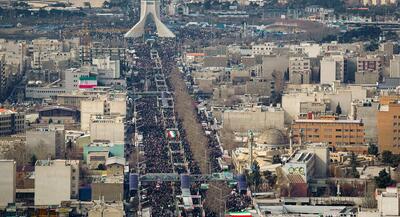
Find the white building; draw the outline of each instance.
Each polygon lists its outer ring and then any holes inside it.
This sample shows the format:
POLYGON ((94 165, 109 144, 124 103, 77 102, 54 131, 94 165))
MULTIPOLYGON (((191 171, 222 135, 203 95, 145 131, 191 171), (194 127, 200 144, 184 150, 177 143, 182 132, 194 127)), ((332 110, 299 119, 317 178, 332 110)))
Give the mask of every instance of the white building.
POLYGON ((82 100, 81 103, 81 129, 86 131, 90 130, 90 120, 92 115, 126 115, 126 95, 123 95, 118 96, 114 95, 100 96, 88 99, 82 100))
POLYGON ((0 160, 0 208, 2 208, 6 207, 9 203, 14 203, 15 201, 16 189, 16 162, 13 160, 0 160))
POLYGON ((237 110, 225 110, 222 114, 223 127, 235 131, 246 131, 250 129, 256 131, 261 131, 272 128, 277 129, 284 129, 284 112, 281 108, 271 107, 252 107, 250 108, 244 108, 237 110))
POLYGON ((116 59, 114 60, 109 56, 102 58, 93 58, 92 61, 93 65, 96 65, 98 70, 98 76, 101 78, 111 78, 113 79, 120 78, 120 60, 116 59))
POLYGON ((344 57, 341 55, 334 55, 332 56, 324 57, 321 61, 320 79, 320 83, 323 84, 331 84, 336 81, 344 82, 345 62, 344 57))
POLYGON ((378 209, 381 216, 399 216, 400 214, 400 210, 399 206, 400 202, 399 195, 399 189, 396 187, 388 187, 385 189, 376 189, 376 197, 378 209))
POLYGON ((286 174, 295 175, 301 175, 306 182, 313 178, 326 178, 328 173, 329 157, 328 145, 320 143, 322 144, 315 143, 317 144, 309 144, 306 150, 298 150, 292 154, 282 167, 286 174))
POLYGON ((35 206, 58 206, 63 201, 68 201, 74 198, 77 198, 79 187, 79 161, 73 160, 38 160, 35 165, 35 191, 34 202, 35 206))
POLYGON ((91 142, 98 141, 107 141, 111 143, 124 143, 125 139, 125 116, 105 115, 92 115, 90 122, 90 134, 91 142))
POLYGON ((48 159, 49 157, 53 158, 60 157, 64 157, 65 149, 65 136, 64 125, 50 125, 45 128, 37 128, 32 130, 26 131, 26 136, 27 140, 26 143, 26 147, 29 153, 33 154, 39 159, 48 159))
POLYGON ((400 77, 400 55, 394 55, 392 59, 390 61, 390 77, 396 77, 396 78, 400 77))
POLYGON ((260 44, 256 45, 252 45, 252 54, 253 56, 258 55, 264 56, 265 55, 271 55, 276 47, 276 46, 273 42, 269 42, 269 43, 260 44))

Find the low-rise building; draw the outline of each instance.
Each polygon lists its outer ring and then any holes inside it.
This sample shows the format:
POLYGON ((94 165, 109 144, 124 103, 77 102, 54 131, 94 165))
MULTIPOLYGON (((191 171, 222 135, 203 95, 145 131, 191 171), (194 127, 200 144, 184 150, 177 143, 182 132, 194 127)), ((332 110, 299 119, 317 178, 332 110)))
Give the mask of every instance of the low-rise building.
POLYGON ((261 131, 272 128, 279 129, 284 129, 284 112, 281 108, 275 107, 251 107, 249 108, 244 108, 237 110, 225 110, 222 115, 223 127, 235 131, 246 131, 248 130, 261 131))

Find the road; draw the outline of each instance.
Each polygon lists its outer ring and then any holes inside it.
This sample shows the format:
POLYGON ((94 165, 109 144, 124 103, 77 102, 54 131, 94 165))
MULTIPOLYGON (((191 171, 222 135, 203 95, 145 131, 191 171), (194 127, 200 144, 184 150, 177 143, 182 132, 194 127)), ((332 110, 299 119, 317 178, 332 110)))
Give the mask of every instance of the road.
POLYGON ((178 118, 182 119, 183 125, 187 135, 193 155, 195 161, 199 163, 200 169, 203 174, 209 173, 208 168, 208 140, 204 133, 201 125, 196 118, 197 114, 196 114, 193 106, 194 102, 192 98, 189 94, 184 80, 178 68, 174 68, 171 72, 170 77, 170 81, 172 86, 175 91, 174 99, 175 101, 175 110, 178 114, 178 118))

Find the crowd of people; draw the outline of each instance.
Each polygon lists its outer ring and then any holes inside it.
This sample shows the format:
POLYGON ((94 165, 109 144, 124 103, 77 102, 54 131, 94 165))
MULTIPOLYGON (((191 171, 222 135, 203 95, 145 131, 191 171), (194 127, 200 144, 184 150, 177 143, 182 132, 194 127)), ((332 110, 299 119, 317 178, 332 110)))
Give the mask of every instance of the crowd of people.
MULTIPOLYGON (((171 100, 174 91, 168 77, 171 72, 174 68, 176 51, 178 50, 176 40, 163 40, 146 44, 139 44, 135 45, 136 55, 140 58, 137 64, 137 70, 140 72, 132 78, 135 92, 148 91, 154 91, 161 92, 165 91, 162 97, 155 95, 143 95, 135 101, 138 118, 136 122, 137 129, 143 137, 143 146, 144 150, 145 166, 141 173, 154 173, 201 174, 200 166, 193 156, 190 144, 185 130, 183 126, 183 121, 173 109, 174 104, 171 100), (157 58, 162 64, 162 69, 158 68, 155 63, 154 51, 157 51, 157 58), (167 134, 171 130, 175 130, 177 135, 172 138, 167 134), (164 102, 168 97, 168 102, 164 102)), ((174 216, 177 209, 174 196, 182 194, 179 182, 168 182, 161 180, 156 182, 142 183, 147 190, 144 202, 143 207, 151 207, 152 216, 174 216)), ((208 141, 208 160, 210 164, 211 172, 221 172, 222 170, 218 160, 223 154, 218 140, 216 131, 210 128, 213 123, 213 119, 207 116, 204 111, 197 110, 197 121, 207 123, 208 127, 204 128, 208 141)), ((235 210, 245 206, 247 202, 246 196, 234 195, 227 198, 227 206, 235 210)), ((200 194, 202 198, 206 198, 206 191, 200 189, 202 182, 192 182, 190 191, 192 195, 200 194)), ((192 216, 202 216, 202 210, 196 207, 191 213, 192 216)), ((212 212, 206 209, 206 216, 213 216, 212 212)), ((188 216, 183 210, 179 215, 188 216)), ((193 105, 187 109, 196 109, 193 105)))

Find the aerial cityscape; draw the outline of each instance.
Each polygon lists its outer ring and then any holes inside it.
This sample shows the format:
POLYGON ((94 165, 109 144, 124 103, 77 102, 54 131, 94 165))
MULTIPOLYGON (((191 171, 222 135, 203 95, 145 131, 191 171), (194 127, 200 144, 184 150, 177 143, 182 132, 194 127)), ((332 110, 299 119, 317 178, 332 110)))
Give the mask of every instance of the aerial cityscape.
POLYGON ((394 0, 0 0, 0 217, 277 217, 367 217, 400 216, 400 1, 394 0))

